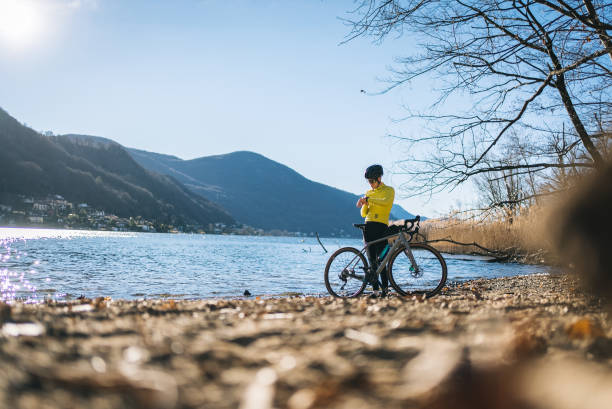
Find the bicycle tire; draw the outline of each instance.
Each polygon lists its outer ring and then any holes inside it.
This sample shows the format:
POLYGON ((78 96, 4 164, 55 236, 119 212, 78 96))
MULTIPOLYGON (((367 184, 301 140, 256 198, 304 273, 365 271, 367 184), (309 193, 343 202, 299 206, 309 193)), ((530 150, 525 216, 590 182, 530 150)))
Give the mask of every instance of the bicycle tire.
POLYGON ((404 296, 416 294, 423 294, 428 298, 437 294, 445 285, 447 278, 447 266, 444 259, 438 250, 426 244, 420 243, 409 244, 418 267, 419 265, 420 272, 415 272, 410 270, 412 264, 407 256, 404 252, 404 245, 393 254, 388 263, 387 274, 389 281, 398 294, 404 296))
POLYGON ((351 247, 345 247, 338 250, 331 255, 325 267, 324 279, 327 290, 332 296, 339 298, 351 298, 356 297, 362 293, 366 286, 366 282, 365 278, 368 265, 364 256, 358 249, 351 247), (345 289, 348 284, 349 288, 345 289))

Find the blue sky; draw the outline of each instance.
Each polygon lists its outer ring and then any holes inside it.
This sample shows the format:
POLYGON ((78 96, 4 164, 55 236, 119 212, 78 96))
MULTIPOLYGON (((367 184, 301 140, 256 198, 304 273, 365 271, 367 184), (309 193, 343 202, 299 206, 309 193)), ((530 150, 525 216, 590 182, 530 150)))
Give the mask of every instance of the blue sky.
MULTIPOLYGON (((175 155, 185 159, 249 149, 285 164, 310 179, 359 194, 367 189, 362 170, 371 163, 380 163, 390 170, 407 148, 384 135, 391 133, 414 136, 423 131, 418 123, 393 123, 392 118, 403 117, 402 105, 422 110, 432 98, 431 85, 425 81, 382 95, 364 95, 362 89, 372 93, 381 90, 395 57, 411 53, 413 42, 407 38, 392 39, 378 46, 365 38, 340 45, 349 30, 339 18, 354 7, 353 1, 171 0, 0 0, 0 13, 13 16, 0 31, 0 106, 36 130, 58 133, 80 133, 108 137, 128 147, 175 155)), ((403 198, 407 192, 399 192, 397 201, 409 211, 432 216, 472 199, 468 190, 435 196, 431 200, 403 198)), ((389 173, 385 178, 390 185, 400 185, 403 177, 389 173)))

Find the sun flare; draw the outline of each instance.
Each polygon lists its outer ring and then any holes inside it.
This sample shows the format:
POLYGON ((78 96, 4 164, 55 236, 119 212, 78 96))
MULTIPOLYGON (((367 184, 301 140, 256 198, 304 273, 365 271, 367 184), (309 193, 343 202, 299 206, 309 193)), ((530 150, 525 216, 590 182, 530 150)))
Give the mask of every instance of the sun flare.
POLYGON ((30 0, 0 0, 0 41, 12 48, 22 48, 32 44, 39 38, 42 31, 43 22, 41 10, 39 8, 38 4, 30 0))

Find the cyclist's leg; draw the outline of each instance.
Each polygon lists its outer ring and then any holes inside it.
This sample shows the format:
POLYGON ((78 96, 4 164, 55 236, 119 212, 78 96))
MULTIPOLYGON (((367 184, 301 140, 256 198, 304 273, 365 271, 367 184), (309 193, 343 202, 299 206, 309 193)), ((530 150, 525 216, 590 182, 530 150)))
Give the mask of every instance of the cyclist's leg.
MULTIPOLYGON (((367 248, 367 255, 369 263, 371 270, 369 280, 371 282, 373 290, 378 291, 379 289, 378 281, 375 272, 378 267, 377 257, 376 248, 375 250, 376 245, 372 245, 367 248)), ((366 223, 366 226, 363 232, 364 242, 368 243, 367 242, 375 240, 375 235, 372 228, 370 224, 366 223)))
MULTIPOLYGON (((387 232, 387 225, 379 222, 366 222, 366 226, 364 232, 364 239, 368 242, 376 240, 385 236, 387 232)), ((376 243, 368 248, 368 257, 374 273, 378 267, 378 258, 386 246, 386 242, 376 243)), ((386 268, 381 277, 383 290, 388 287, 386 272, 386 268)), ((372 279, 373 289, 378 291, 379 287, 378 277, 374 274, 372 279)))
POLYGON ((369 262, 371 270, 369 276, 369 280, 372 285, 373 290, 378 291, 379 289, 379 283, 376 275, 376 271, 378 268, 378 262, 376 254, 376 251, 371 248, 374 246, 370 246, 367 252, 369 262))
POLYGON ((388 282, 387 271, 386 266, 381 273, 380 279, 383 291, 387 291, 388 289, 388 282))
MULTIPOLYGON (((378 261, 387 243, 383 241, 384 242, 376 243, 373 247, 373 251, 371 251, 375 254, 376 262, 376 268, 378 268, 380 263, 378 261)), ((381 273, 380 278, 380 282, 384 291, 388 288, 388 280, 386 272, 386 267, 381 273)), ((381 233, 378 238, 384 237, 386 235, 381 233)))

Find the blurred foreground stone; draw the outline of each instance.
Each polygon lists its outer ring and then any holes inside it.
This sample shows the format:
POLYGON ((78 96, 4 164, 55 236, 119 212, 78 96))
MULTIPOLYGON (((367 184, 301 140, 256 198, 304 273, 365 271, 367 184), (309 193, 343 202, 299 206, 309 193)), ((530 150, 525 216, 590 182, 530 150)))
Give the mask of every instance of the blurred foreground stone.
POLYGON ((62 304, 1 306, 0 340, 0 408, 236 408, 249 409, 284 408, 399 408, 414 407, 466 409, 491 408, 612 408, 612 323, 598 299, 582 294, 573 279, 560 275, 478 280, 449 288, 433 299, 402 298, 339 300, 330 298, 302 297, 275 299, 175 301, 114 301, 102 298, 62 304))
POLYGON ((581 181, 581 185, 573 195, 558 211, 551 228, 554 232, 554 240, 560 259, 566 263, 575 267, 575 271, 585 278, 584 282, 588 289, 608 299, 612 308, 612 162, 606 165, 601 171, 587 177, 581 181))

